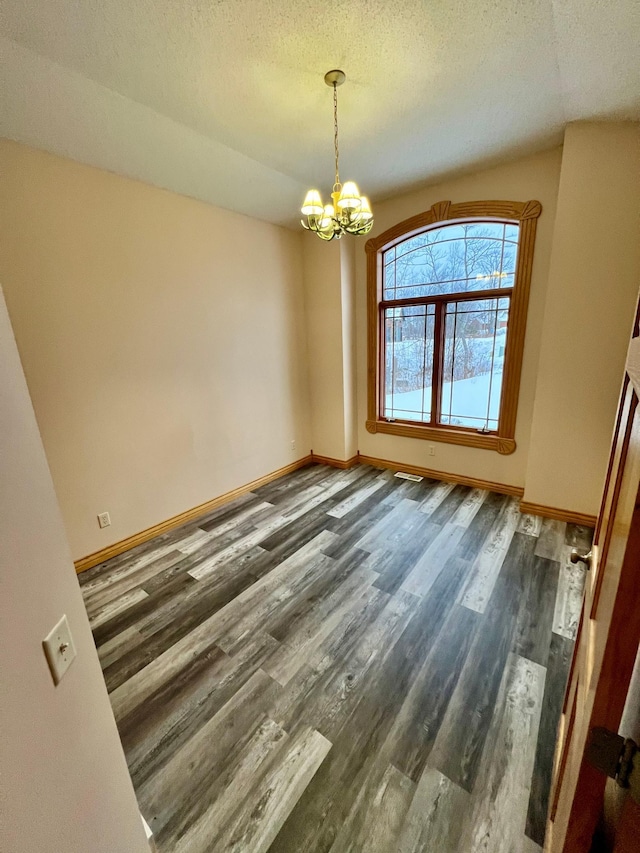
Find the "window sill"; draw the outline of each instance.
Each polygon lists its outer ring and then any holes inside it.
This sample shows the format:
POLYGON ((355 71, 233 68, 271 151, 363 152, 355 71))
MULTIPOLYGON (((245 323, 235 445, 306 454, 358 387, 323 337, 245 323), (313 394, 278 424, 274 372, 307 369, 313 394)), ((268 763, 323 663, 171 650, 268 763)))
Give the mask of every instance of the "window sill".
POLYGON ((513 438, 492 434, 475 433, 465 430, 445 429, 417 424, 402 423, 379 420, 367 420, 366 425, 367 431, 373 434, 380 433, 442 442, 495 451, 503 455, 508 455, 514 452, 517 444, 513 438))

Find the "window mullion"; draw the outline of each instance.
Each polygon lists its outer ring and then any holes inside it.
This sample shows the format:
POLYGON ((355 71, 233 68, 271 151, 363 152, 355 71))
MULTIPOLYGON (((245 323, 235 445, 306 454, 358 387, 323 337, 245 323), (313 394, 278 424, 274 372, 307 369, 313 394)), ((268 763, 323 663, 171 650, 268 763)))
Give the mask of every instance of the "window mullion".
POLYGON ((444 341, 444 315, 446 306, 445 302, 436 303, 434 330, 434 344, 432 384, 431 425, 437 425, 440 420, 441 403, 442 381, 442 373, 444 341))

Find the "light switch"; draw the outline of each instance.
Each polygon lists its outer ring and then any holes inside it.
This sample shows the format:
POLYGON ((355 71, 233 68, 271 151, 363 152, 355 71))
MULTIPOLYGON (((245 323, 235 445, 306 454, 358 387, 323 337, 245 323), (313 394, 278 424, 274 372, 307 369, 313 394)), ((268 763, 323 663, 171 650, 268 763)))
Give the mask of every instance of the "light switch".
POLYGON ((45 639, 43 645, 48 664, 55 684, 59 683, 76 656, 76 651, 66 615, 64 615, 45 639))

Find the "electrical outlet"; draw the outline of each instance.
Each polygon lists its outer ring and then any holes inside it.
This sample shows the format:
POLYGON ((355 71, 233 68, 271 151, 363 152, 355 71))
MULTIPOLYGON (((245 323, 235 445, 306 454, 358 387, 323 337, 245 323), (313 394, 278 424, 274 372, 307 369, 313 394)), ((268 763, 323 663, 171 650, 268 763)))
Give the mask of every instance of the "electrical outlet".
POLYGON ((294 451, 296 450, 296 442, 295 440, 291 440, 291 450, 294 451))
POLYGON ((105 528, 111 525, 110 516, 108 512, 104 512, 97 515, 99 526, 101 528, 105 528))
POLYGON ((66 615, 64 615, 43 641, 44 652, 55 684, 59 683, 76 656, 76 651, 66 615))
POLYGON ((436 455, 435 446, 433 445, 429 445, 428 448, 428 455, 430 456, 434 456, 436 455))

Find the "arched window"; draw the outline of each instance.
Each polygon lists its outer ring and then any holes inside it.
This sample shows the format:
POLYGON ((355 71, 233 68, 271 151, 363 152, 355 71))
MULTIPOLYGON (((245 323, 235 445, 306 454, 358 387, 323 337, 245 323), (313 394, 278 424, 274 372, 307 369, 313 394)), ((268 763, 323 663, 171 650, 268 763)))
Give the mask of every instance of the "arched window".
POLYGON ((367 243, 368 267, 368 430, 486 448, 506 454, 514 451, 517 407, 536 225, 542 207, 536 200, 524 203, 495 201, 455 204, 440 202, 427 211, 392 228, 367 243))

